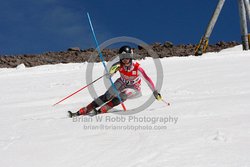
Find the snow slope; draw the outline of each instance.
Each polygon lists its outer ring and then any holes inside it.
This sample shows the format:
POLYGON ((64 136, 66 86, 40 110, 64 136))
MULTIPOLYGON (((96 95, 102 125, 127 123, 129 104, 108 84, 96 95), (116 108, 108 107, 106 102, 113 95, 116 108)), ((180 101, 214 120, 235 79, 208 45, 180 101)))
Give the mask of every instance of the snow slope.
MULTIPOLYGON (((249 157, 250 151, 250 83, 250 51, 241 51, 241 45, 233 48, 224 50, 218 53, 207 53, 200 57, 177 57, 161 59, 164 72, 164 83, 161 93, 165 99, 172 103, 168 108, 164 103, 156 101, 146 110, 137 114, 123 116, 111 113, 89 119, 73 120, 66 117, 66 110, 75 111, 92 100, 87 90, 83 91, 57 106, 51 107, 54 103, 85 85, 85 81, 87 64, 68 64, 50 65, 28 68, 20 66, 16 69, 0 69, 0 86, 1 90, 0 103, 0 167, 77 167, 84 166, 91 167, 95 166, 110 167, 151 167, 172 166, 176 167, 191 166, 204 167, 208 166, 231 167, 250 167, 250 161, 249 157)), ((128 109, 146 101, 151 94, 150 90, 146 84, 142 84, 143 96, 138 99, 124 102, 128 109)), ((147 59, 140 62, 155 82, 156 76, 152 59, 147 59)), ((99 63, 94 65, 94 79, 103 74, 103 65, 99 63)), ((99 81, 94 84, 98 94, 101 95, 106 89, 103 85, 103 81, 99 81)))

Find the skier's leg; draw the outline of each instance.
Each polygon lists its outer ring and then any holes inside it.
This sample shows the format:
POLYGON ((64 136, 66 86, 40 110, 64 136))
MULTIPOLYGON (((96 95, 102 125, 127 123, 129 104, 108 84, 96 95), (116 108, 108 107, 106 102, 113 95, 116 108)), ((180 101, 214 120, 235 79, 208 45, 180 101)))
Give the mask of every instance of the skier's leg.
POLYGON ((100 105, 100 104, 105 102, 108 101, 106 98, 105 94, 101 96, 94 100, 90 103, 87 106, 83 107, 77 111, 78 112, 72 113, 71 111, 67 111, 69 112, 69 117, 74 117, 82 115, 85 115, 92 111, 92 110, 100 105))
MULTIPOLYGON (((77 115, 84 115, 90 112, 94 109, 102 105, 110 100, 115 96, 115 92, 112 86, 104 93, 104 94, 100 96, 85 107, 81 108, 77 113, 77 115)), ((121 88, 122 84, 123 83, 119 80, 121 79, 117 79, 114 84, 115 84, 115 85, 118 91, 121 88)))
MULTIPOLYGON (((141 92, 138 90, 131 88, 125 88, 120 94, 120 95, 122 102, 126 101, 128 99, 135 98, 141 96, 141 92)), ((112 108, 120 104, 120 101, 118 97, 114 97, 113 99, 103 106, 97 111, 100 113, 105 113, 112 108)))

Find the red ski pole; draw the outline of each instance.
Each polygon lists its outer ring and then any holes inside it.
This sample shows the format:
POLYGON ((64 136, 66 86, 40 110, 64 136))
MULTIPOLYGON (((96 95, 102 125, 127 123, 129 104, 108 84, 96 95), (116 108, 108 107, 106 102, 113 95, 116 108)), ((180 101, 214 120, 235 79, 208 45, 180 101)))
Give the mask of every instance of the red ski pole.
POLYGON ((76 94, 84 89, 90 85, 94 83, 106 75, 108 74, 105 74, 101 76, 90 83, 80 89, 73 93, 64 98, 53 105, 54 106, 58 104, 72 96, 76 94))

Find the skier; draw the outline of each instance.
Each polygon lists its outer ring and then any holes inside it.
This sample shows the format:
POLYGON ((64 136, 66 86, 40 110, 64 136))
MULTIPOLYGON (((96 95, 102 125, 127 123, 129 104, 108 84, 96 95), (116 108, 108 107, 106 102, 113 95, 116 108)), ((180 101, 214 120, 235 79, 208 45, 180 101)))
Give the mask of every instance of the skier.
MULTIPOLYGON (((141 87, 140 89, 141 81, 141 77, 143 77, 150 88, 152 90, 153 94, 157 100, 161 100, 161 95, 156 89, 154 84, 150 78, 145 72, 143 68, 141 67, 139 63, 135 63, 132 61, 133 55, 133 51, 130 46, 122 46, 119 50, 119 55, 120 61, 112 65, 109 71, 109 75, 112 76, 118 71, 120 72, 120 78, 117 79, 114 84, 118 91, 122 102, 128 99, 135 98, 141 96, 141 87)), ((116 93, 112 85, 105 93, 94 100, 87 106, 82 108, 75 113, 68 111, 70 117, 73 117, 82 115, 86 115, 94 110, 96 114, 105 113, 112 108, 120 104, 119 98, 118 98, 116 93), (99 107, 99 110, 95 109, 99 107)))

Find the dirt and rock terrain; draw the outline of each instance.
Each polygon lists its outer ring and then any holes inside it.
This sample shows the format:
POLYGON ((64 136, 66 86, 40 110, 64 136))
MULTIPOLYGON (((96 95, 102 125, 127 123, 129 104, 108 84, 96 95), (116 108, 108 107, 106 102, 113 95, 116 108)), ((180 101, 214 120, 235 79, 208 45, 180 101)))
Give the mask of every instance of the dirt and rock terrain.
MULTIPOLYGON (((77 47, 73 47, 75 48, 70 48, 66 51, 56 52, 49 52, 41 54, 35 54, 13 55, 0 55, 0 68, 14 68, 23 63, 26 67, 30 67, 49 64, 69 63, 92 62, 98 62, 101 60, 96 56, 92 56, 97 54, 94 48, 87 49, 83 50, 77 47)), ((136 48, 134 48, 135 55, 134 58, 137 59, 142 59, 146 57, 159 57, 161 58, 166 57, 181 56, 185 56, 194 55, 196 45, 191 44, 181 45, 175 45, 168 41, 164 43, 155 43, 150 45, 150 48, 158 55, 153 55, 148 52, 145 47, 139 46, 136 48)), ((218 52, 223 49, 233 47, 240 44, 234 41, 230 42, 224 42, 222 41, 215 44, 209 45, 206 52, 218 52)), ((104 56, 106 61, 110 60, 112 58, 117 55, 118 49, 104 49, 102 52, 104 56)))

